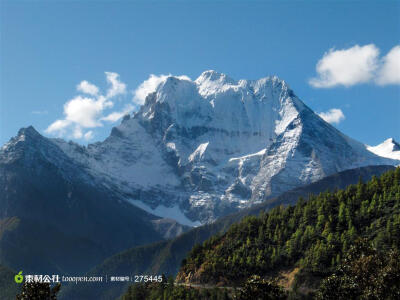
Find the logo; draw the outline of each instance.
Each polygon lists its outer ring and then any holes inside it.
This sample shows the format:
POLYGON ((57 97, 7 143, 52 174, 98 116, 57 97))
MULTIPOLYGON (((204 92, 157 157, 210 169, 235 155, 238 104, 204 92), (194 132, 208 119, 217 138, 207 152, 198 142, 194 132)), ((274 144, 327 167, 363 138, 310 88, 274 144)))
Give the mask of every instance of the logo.
POLYGON ((20 271, 14 278, 16 283, 22 283, 24 278, 23 274, 22 276, 22 271, 20 271))

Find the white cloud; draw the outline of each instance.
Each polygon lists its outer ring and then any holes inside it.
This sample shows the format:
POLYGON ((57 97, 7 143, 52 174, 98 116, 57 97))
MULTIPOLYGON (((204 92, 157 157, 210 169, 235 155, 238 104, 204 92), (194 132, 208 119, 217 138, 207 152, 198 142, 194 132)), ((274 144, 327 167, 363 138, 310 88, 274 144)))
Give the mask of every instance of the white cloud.
POLYGON ((77 139, 81 139, 83 136, 82 128, 79 126, 75 126, 74 130, 73 131, 73 135, 72 133, 73 138, 77 139))
POLYGON ((83 137, 84 137, 84 139, 88 141, 89 140, 93 139, 94 135, 93 131, 89 131, 85 133, 83 137))
POLYGON ((324 120, 329 123, 334 124, 332 123, 338 124, 345 119, 345 116, 341 109, 333 108, 325 112, 323 112, 319 113, 319 116, 324 120))
POLYGON ((151 74, 147 80, 146 80, 141 84, 139 86, 134 92, 134 96, 133 101, 137 104, 142 105, 140 104, 144 104, 146 96, 151 93, 155 91, 160 83, 162 83, 167 77, 168 79, 168 75, 157 75, 151 74))
POLYGON ((370 81, 373 77, 374 73, 378 67, 378 62, 379 50, 373 43, 368 45, 362 46, 357 45, 348 49, 338 50, 331 49, 321 58, 317 64, 316 69, 318 76, 317 78, 313 78, 308 82, 313 86, 319 88, 327 88, 342 85, 348 87, 360 83, 364 83, 370 81))
POLYGON ((127 105, 122 111, 118 112, 113 112, 102 118, 101 120, 111 122, 115 122, 122 118, 124 116, 132 111, 134 107, 131 105, 127 105))
MULTIPOLYGON (((120 81, 119 78, 119 74, 114 72, 105 72, 106 76, 106 79, 110 86, 106 94, 106 99, 111 98, 118 95, 126 93, 126 84, 120 81)), ((77 90, 83 93, 88 94, 94 96, 98 95, 99 91, 99 88, 95 85, 85 80, 84 80, 77 85, 77 90)))
POLYGON ((111 98, 118 95, 126 93, 126 84, 125 84, 120 81, 119 80, 119 74, 112 72, 105 72, 107 80, 111 86, 108 90, 106 97, 109 98, 111 98))
MULTIPOLYGON (((45 131, 46 133, 61 137, 66 137, 76 139, 82 139, 89 140, 93 138, 95 132, 91 129, 104 126, 105 122, 115 123, 124 116, 134 110, 134 106, 130 104, 126 105, 123 109, 111 111, 109 110, 114 107, 114 102, 113 97, 120 95, 126 94, 127 88, 126 84, 120 81, 119 74, 112 72, 105 72, 107 82, 109 86, 104 95, 100 93, 100 89, 95 85, 85 80, 81 81, 77 86, 77 90, 88 96, 78 95, 64 103, 63 111, 64 117, 53 122, 45 131)), ((134 97, 133 102, 136 104, 143 104, 145 99, 148 94, 155 91, 159 85, 171 75, 150 75, 150 77, 141 84, 134 92, 134 97)), ((176 77, 183 80, 191 80, 188 76, 183 75, 176 77)))
POLYGON ((377 77, 376 81, 379 85, 396 84, 400 84, 400 47, 399 45, 392 48, 389 52, 382 60, 382 66, 378 73, 378 77, 377 77))
POLYGON ((77 86, 77 90, 84 93, 91 95, 96 95, 99 93, 99 89, 96 85, 92 84, 85 80, 78 84, 77 86))
POLYGON ((50 125, 46 130, 47 133, 56 134, 59 136, 60 136, 64 135, 66 128, 70 126, 71 124, 71 122, 67 120, 63 120, 59 119, 61 120, 57 120, 50 125))
POLYGON ((45 130, 47 133, 61 137, 67 137, 75 139, 83 139, 88 140, 93 138, 94 134, 92 130, 85 131, 85 130, 103 126, 104 121, 112 122, 116 121, 130 110, 133 109, 131 105, 125 106, 124 110, 120 112, 108 112, 108 116, 104 117, 106 111, 114 106, 114 104, 111 98, 117 95, 126 93, 126 85, 120 81, 118 73, 105 72, 107 80, 110 86, 105 95, 100 95, 98 87, 84 80, 77 86, 77 90, 92 96, 85 96, 79 95, 71 99, 64 104, 63 110, 64 118, 55 121, 45 130))
POLYGON ((392 48, 386 56, 379 58, 379 49, 373 44, 362 46, 356 45, 347 49, 338 50, 330 49, 318 62, 316 68, 318 76, 309 80, 310 85, 317 88, 328 88, 341 85, 347 87, 363 83, 371 82, 379 85, 396 84, 400 84, 400 46, 398 45, 392 48))
POLYGON ((102 112, 105 108, 111 106, 112 102, 105 102, 103 98, 95 99, 78 96, 67 102, 64 106, 64 111, 65 119, 75 123, 80 126, 86 128, 92 128, 102 126, 98 119, 102 112))
MULTIPOLYGON (((169 77, 172 76, 171 74, 167 75, 157 75, 151 74, 147 80, 146 80, 141 84, 139 86, 134 92, 134 95, 133 102, 139 105, 140 105, 144 104, 146 96, 149 94, 156 91, 157 87, 169 77)), ((178 78, 182 80, 190 80, 189 76, 184 75, 180 75, 182 76, 175 76, 178 78)))

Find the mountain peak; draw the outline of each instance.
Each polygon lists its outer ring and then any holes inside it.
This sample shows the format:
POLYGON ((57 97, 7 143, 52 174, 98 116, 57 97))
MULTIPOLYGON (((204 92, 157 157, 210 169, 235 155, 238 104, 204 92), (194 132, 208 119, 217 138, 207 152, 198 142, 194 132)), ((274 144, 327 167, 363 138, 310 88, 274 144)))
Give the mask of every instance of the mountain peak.
POLYGON ((1 147, 1 151, 5 151, 9 148, 18 144, 22 142, 28 142, 26 141, 36 140, 41 137, 42 137, 39 132, 37 132, 33 126, 29 126, 25 128, 21 128, 18 132, 17 136, 13 137, 5 144, 1 147))
POLYGON ((266 147, 269 143, 269 139, 273 140, 275 133, 280 133, 305 107, 299 99, 293 94, 284 81, 275 76, 267 77, 256 80, 242 80, 236 81, 225 74, 213 70, 209 70, 204 72, 194 81, 183 78, 171 76, 165 79, 157 88, 156 93, 148 96, 146 102, 137 115, 142 121, 155 123, 150 126, 163 135, 166 128, 173 124, 189 129, 195 127, 213 128, 213 130, 222 130, 228 133, 243 132, 250 134, 266 136, 268 142, 256 138, 254 150, 262 150, 260 143, 266 147))
MULTIPOLYGON (((202 73, 195 81, 183 76, 167 76, 160 82, 155 91, 147 96, 145 104, 131 117, 126 116, 105 141, 82 147, 55 139, 45 139, 32 127, 22 128, 18 136, 10 140, 5 150, 1 149, 0 158, 4 157, 4 161, 15 161, 18 152, 28 168, 38 163, 38 158, 51 162, 69 178, 81 167, 84 174, 90 174, 94 182, 111 189, 130 203, 141 201, 157 214, 167 216, 167 211, 182 212, 192 221, 208 222, 230 211, 262 201, 266 198, 346 169, 368 165, 389 164, 398 164, 398 161, 380 157, 368 151, 364 145, 349 138, 321 119, 295 95, 284 81, 275 76, 267 77, 256 80, 234 80, 222 73, 210 70, 202 73)), ((393 153, 395 141, 390 140, 385 142, 393 153)))
POLYGON ((393 139, 395 138, 390 138, 386 140, 380 145, 388 145, 393 148, 392 149, 393 151, 397 151, 400 150, 400 146, 398 142, 393 139))
POLYGON ((16 136, 20 137, 24 136, 35 137, 41 136, 39 132, 31 125, 30 126, 23 128, 22 128, 18 131, 18 135, 16 136))
POLYGON ((398 144, 393 138, 389 138, 385 140, 385 141, 378 145, 374 146, 367 146, 367 149, 375 154, 379 155, 380 156, 393 159, 400 160, 400 144, 398 144))
POLYGON ((206 70, 208 71, 204 71, 195 81, 197 84, 201 84, 208 81, 233 84, 237 83, 234 80, 225 74, 212 70, 206 70))

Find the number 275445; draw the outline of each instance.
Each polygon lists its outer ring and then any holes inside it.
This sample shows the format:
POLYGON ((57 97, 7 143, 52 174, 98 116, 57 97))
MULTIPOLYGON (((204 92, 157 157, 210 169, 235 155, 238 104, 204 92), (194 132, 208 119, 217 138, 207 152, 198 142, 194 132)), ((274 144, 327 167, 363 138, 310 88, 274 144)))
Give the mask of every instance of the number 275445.
POLYGON ((163 279, 162 275, 153 275, 155 276, 149 275, 135 275, 134 278, 134 282, 138 283, 143 282, 162 282, 163 280, 163 279))

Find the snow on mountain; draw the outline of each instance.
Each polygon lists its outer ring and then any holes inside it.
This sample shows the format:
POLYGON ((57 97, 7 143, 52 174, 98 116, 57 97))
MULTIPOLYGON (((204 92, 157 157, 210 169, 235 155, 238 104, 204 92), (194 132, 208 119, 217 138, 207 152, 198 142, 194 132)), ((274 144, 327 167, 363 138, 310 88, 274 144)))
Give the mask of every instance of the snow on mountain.
POLYGON ((128 200, 129 202, 142 209, 145 211, 157 216, 161 216, 164 218, 176 220, 178 223, 184 225, 194 227, 201 225, 202 224, 198 221, 194 222, 187 218, 182 212, 179 207, 179 204, 175 204, 175 205, 171 207, 167 207, 161 204, 159 205, 154 209, 151 208, 139 200, 128 200))
POLYGON ((367 146, 367 149, 377 155, 384 157, 393 159, 400 160, 400 146, 393 138, 389 138, 382 143, 376 146, 367 146))
POLYGON ((120 125, 114 128, 106 140, 85 147, 58 139, 48 139, 95 179, 96 183, 108 188, 130 203, 143 203, 149 211, 181 216, 177 211, 177 207, 187 219, 186 224, 199 221, 203 223, 296 187, 313 182, 331 174, 348 169, 368 165, 399 164, 399 161, 381 157, 367 150, 366 146, 346 136, 320 118, 298 98, 285 82, 276 77, 268 77, 257 80, 234 80, 226 75, 213 71, 205 71, 194 82, 187 78, 169 76, 162 81, 154 92, 147 95, 144 105, 132 116, 126 116, 120 125))

